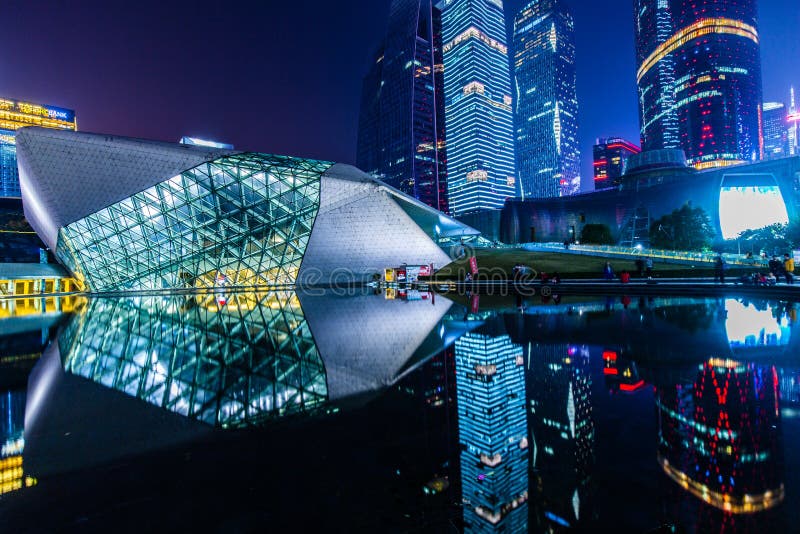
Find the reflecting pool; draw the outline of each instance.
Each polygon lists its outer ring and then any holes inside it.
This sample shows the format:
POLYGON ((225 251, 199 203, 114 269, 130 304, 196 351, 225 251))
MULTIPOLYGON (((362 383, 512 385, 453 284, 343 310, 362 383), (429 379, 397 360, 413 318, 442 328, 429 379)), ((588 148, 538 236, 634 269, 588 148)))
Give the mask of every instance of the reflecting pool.
POLYGON ((0 525, 3 531, 196 529, 201 531, 528 532, 607 531, 635 532, 790 532, 800 523, 800 366, 796 303, 737 298, 567 297, 514 298, 372 290, 345 295, 321 290, 317 292, 210 293, 104 298, 0 300, 0 525))

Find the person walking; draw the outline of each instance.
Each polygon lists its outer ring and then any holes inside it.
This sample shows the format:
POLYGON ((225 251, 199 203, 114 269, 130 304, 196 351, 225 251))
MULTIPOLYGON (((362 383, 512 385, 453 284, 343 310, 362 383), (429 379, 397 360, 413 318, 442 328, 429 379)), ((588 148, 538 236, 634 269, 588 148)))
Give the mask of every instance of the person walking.
POLYGON ((649 279, 653 278, 652 277, 653 265, 653 261, 651 257, 647 256, 645 261, 645 265, 647 277, 649 279))
POLYGON ((795 265, 792 257, 787 253, 785 253, 784 256, 783 269, 784 267, 785 276, 787 284, 793 284, 795 265))
POLYGON ((644 262, 645 261, 640 258, 635 259, 635 264, 637 272, 639 278, 642 278, 644 274, 644 262))
POLYGON ((715 275, 714 280, 715 284, 718 282, 724 285, 725 281, 725 262, 720 253, 715 260, 715 275))
POLYGON ((603 270, 603 275, 606 280, 613 280, 614 276, 613 268, 612 267, 610 263, 611 262, 606 262, 604 267, 603 270))

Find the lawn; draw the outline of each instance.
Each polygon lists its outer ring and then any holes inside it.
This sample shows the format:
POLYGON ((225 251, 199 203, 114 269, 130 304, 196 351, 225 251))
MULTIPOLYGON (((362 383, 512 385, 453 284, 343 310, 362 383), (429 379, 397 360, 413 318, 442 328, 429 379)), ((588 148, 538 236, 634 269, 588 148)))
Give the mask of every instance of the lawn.
MULTIPOLYGON (((557 272, 563 279, 572 278, 580 279, 593 278, 601 278, 606 261, 610 262, 615 274, 627 269, 634 277, 636 272, 635 260, 615 257, 592 256, 555 252, 534 252, 521 249, 475 249, 475 255, 477 260, 480 278, 510 278, 514 265, 522 264, 540 273, 545 272, 549 274, 557 272)), ((708 262, 697 262, 693 264, 685 264, 667 263, 654 258, 653 277, 714 277, 713 263, 708 262)), ((442 280, 461 279, 468 270, 468 258, 459 258, 436 272, 435 278, 442 280)), ((728 268, 725 276, 737 276, 743 272, 753 271, 753 268, 728 268)))

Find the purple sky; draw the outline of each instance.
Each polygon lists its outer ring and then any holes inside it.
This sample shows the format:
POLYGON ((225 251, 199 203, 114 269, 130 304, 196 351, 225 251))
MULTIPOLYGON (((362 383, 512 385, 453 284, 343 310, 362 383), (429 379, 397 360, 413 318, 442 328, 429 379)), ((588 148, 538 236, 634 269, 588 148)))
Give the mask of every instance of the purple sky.
MULTIPOLYGON (((371 56, 384 31, 389 0, 349 0, 345 2, 253 2, 162 1, 114 2, 90 0, 3 0, 0 39, 0 95, 75 109, 81 130, 175 141, 184 134, 234 143, 239 148, 354 163, 361 81, 371 56)), ((591 182, 591 147, 596 137, 614 135, 638 139, 631 0, 572 0, 576 19, 579 103, 584 183, 591 182)), ((787 101, 789 85, 800 87, 800 7, 797 0, 760 0, 760 26, 765 100, 787 101)), ((524 0, 507 0, 506 9, 509 21, 524 0)))

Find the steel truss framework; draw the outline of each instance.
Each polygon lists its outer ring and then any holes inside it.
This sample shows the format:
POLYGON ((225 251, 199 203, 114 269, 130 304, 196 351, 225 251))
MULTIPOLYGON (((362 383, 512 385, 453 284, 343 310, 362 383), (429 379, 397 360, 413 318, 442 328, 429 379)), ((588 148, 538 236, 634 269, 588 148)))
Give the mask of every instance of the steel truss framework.
POLYGON ((61 332, 58 341, 66 371, 181 415, 223 428, 250 426, 277 417, 319 409, 328 399, 325 369, 296 295, 291 292, 235 294, 226 299, 219 293, 188 296, 167 296, 118 299, 93 299, 61 332))
POLYGON ((253 153, 241 153, 204 163, 68 225, 60 230, 56 255, 92 291, 227 286, 268 286, 294 284, 319 206, 321 176, 332 164, 325 162, 253 153))

